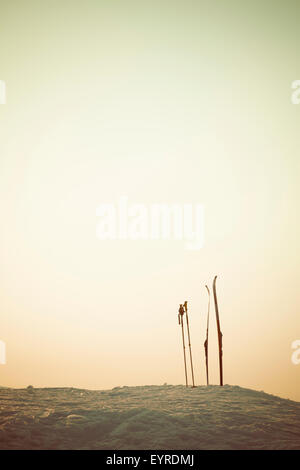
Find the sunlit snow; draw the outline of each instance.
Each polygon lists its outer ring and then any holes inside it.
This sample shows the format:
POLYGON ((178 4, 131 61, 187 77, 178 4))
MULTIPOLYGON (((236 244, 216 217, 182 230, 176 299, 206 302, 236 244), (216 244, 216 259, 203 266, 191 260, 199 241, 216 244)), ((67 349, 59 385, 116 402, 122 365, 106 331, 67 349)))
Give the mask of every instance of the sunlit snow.
POLYGON ((93 391, 70 388, 16 389, 0 388, 0 449, 211 449, 300 449, 300 403, 280 398, 260 392, 241 388, 237 386, 203 386, 192 389, 181 386, 158 386, 120 387, 103 391, 93 391))

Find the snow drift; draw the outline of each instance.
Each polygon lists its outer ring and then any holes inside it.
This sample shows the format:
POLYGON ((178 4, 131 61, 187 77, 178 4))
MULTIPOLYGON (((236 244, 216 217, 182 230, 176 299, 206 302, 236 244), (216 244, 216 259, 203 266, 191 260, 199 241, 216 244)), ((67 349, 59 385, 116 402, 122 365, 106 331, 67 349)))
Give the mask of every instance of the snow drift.
POLYGON ((181 386, 158 386, 120 387, 104 391, 93 391, 70 388, 16 389, 0 388, 0 449, 172 449, 300 449, 300 403, 280 398, 260 392, 241 388, 237 386, 203 386, 192 389, 181 386))

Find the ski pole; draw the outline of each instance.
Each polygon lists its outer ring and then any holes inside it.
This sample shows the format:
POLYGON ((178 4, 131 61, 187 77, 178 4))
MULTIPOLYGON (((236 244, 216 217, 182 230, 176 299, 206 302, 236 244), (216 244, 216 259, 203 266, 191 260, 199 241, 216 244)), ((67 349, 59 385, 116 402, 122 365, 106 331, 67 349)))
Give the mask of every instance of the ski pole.
POLYGON ((209 327, 209 323, 210 305, 210 291, 207 285, 204 287, 206 287, 208 294, 208 307, 207 320, 206 339, 204 343, 205 354, 206 362, 206 371, 207 385, 209 385, 209 379, 208 360, 208 341, 209 327))
POLYGON ((213 290, 215 307, 217 326, 218 338, 219 352, 219 356, 220 376, 220 386, 223 386, 223 359, 222 338, 222 334, 220 326, 219 314, 217 298, 216 289, 216 282, 217 276, 215 276, 213 283, 213 290))
POLYGON ((184 307, 186 315, 186 319, 188 336, 189 345, 190 361, 191 365, 192 381, 193 385, 191 386, 195 387, 194 378, 193 363, 192 358, 192 354, 190 336, 189 323, 188 316, 187 301, 184 302, 184 307))
POLYGON ((184 309, 182 305, 183 304, 180 304, 178 317, 179 325, 181 325, 182 333, 183 348, 184 362, 185 373, 186 387, 188 387, 187 369, 186 362, 185 342, 184 333, 183 317, 184 313, 184 309))

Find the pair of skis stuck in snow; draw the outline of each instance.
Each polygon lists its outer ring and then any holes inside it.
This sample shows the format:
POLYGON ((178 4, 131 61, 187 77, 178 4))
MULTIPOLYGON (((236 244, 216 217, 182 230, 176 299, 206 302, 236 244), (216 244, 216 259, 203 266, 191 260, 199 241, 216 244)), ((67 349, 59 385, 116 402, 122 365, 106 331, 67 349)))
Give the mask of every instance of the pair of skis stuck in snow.
MULTIPOLYGON (((192 380, 192 387, 195 387, 192 354, 190 335, 189 322, 188 316, 187 301, 185 301, 184 304, 180 304, 178 316, 179 325, 181 326, 182 334, 183 350, 184 362, 185 376, 186 386, 188 387, 187 365, 186 360, 186 352, 184 330, 184 322, 183 317, 186 316, 186 323, 187 329, 189 350, 191 370, 192 380)), ((222 334, 220 325, 219 312, 216 289, 216 284, 217 276, 214 277, 213 284, 213 293, 216 317, 218 339, 219 355, 220 382, 220 386, 223 386, 223 355, 222 334)), ((206 327, 206 339, 204 343, 205 354, 206 372, 207 385, 209 385, 208 351, 209 320, 210 312, 210 289, 206 284, 206 288, 208 293, 207 329, 206 327)))

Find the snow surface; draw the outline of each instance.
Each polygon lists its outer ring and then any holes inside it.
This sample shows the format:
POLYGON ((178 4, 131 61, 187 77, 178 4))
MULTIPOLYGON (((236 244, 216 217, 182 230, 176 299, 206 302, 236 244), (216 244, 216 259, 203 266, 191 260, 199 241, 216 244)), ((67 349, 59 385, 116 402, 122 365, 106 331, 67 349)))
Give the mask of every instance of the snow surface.
POLYGON ((120 387, 104 391, 94 391, 69 388, 18 389, 0 388, 0 449, 175 449, 300 449, 300 403, 287 400, 263 393, 234 386, 203 386, 192 389, 181 386, 158 386, 120 387))

